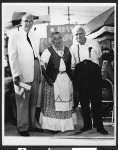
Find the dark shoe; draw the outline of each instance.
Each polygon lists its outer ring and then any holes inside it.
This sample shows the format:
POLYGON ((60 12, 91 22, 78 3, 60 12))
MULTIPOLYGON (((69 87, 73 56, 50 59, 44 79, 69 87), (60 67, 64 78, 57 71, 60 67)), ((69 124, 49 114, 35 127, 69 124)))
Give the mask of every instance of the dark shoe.
POLYGON ((93 128, 92 127, 88 128, 86 127, 84 127, 80 129, 80 132, 84 132, 89 130, 93 128))
POLYGON ((34 128, 35 129, 30 129, 27 131, 32 132, 44 132, 44 129, 34 128))
POLYGON ((33 130, 36 132, 44 132, 44 129, 41 129, 37 128, 33 130))
POLYGON ((29 131, 19 131, 19 134, 22 136, 29 136, 31 135, 27 132, 29 131))
POLYGON ((97 129, 97 132, 100 132, 101 134, 108 135, 109 134, 108 131, 103 128, 99 129, 97 129))
POLYGON ((83 132, 81 131, 76 131, 75 134, 81 134, 83 132))
POLYGON ((49 131, 53 134, 58 134, 60 132, 58 131, 49 131))
POLYGON ((57 134, 61 131, 57 131, 45 129, 46 134, 47 133, 57 134))

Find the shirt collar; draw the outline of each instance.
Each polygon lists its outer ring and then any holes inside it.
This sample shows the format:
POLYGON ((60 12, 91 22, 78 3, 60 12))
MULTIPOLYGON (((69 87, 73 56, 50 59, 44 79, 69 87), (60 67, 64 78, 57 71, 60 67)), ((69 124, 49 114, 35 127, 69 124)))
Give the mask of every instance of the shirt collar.
POLYGON ((57 49, 54 45, 54 43, 52 46, 55 51, 64 51, 64 47, 63 45, 62 49, 57 49))
MULTIPOLYGON (((22 35, 26 36, 27 34, 27 32, 26 32, 22 29, 21 28, 22 35)), ((31 35, 31 31, 29 31, 28 35, 31 35)))

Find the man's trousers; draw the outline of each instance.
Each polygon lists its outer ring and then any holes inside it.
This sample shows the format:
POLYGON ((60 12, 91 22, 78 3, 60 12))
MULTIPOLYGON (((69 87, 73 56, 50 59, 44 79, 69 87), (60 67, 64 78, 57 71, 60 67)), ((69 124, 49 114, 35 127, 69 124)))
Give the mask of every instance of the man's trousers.
POLYGON ((19 87, 15 85, 14 84, 15 94, 17 110, 17 127, 18 131, 26 131, 30 128, 31 129, 35 128, 35 113, 38 97, 39 85, 41 78, 41 74, 40 67, 38 59, 34 60, 34 78, 33 82, 29 83, 25 83, 31 85, 31 89, 30 91, 24 90, 24 92, 23 93, 19 93, 22 91, 20 91, 20 87, 19 87))

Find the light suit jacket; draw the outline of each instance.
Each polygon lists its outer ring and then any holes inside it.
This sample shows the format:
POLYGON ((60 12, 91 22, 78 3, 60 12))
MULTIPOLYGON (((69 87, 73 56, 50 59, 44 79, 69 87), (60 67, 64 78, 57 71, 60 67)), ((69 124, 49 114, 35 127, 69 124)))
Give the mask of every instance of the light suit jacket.
MULTIPOLYGON (((9 55, 9 60, 12 73, 13 77, 20 76, 20 80, 23 82, 32 82, 34 78, 34 58, 33 51, 34 48, 34 53, 35 53, 39 60, 40 61, 39 51, 40 39, 38 35, 34 32, 30 32, 29 35, 33 48, 33 50, 27 40, 26 36, 26 32, 23 30, 20 31, 11 37, 9 39, 8 51, 9 55)), ((39 66, 41 69, 40 65, 39 66)))

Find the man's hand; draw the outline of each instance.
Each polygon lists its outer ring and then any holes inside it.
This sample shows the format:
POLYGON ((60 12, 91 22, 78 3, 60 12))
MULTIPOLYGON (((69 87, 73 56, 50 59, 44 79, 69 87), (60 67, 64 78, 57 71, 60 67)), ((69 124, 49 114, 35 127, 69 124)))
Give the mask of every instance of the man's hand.
POLYGON ((14 84, 18 86, 19 86, 20 79, 18 75, 17 77, 14 77, 13 80, 14 84))

